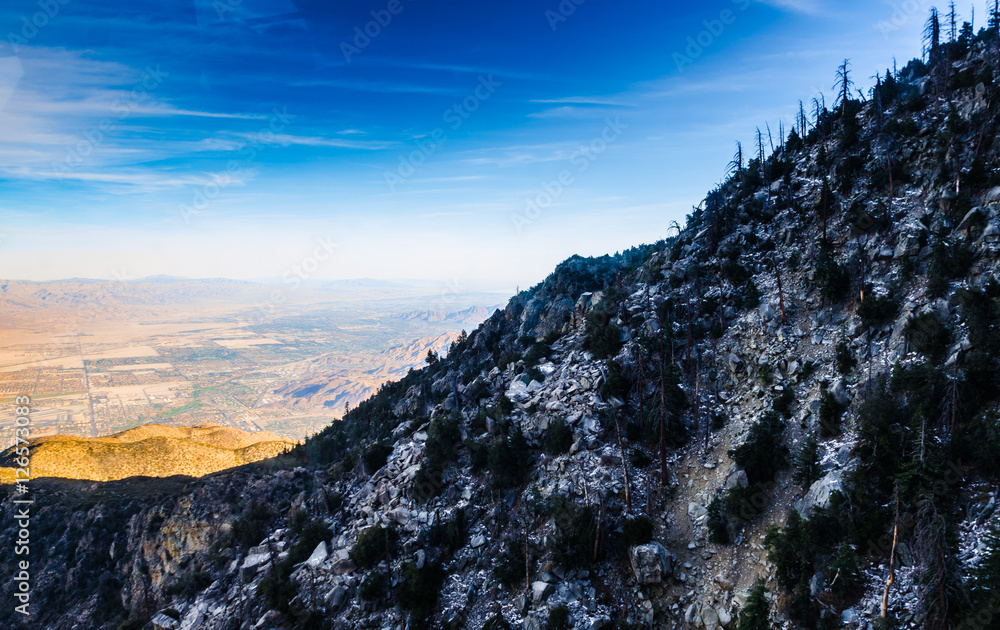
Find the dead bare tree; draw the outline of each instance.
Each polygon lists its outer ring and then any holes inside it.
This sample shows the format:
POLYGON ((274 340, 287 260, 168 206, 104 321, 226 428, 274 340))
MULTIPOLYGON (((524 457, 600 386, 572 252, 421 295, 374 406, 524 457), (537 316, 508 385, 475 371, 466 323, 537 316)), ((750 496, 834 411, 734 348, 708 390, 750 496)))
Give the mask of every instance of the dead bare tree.
POLYGON ((615 411, 614 416, 618 444, 620 449, 624 479, 624 487, 626 514, 632 514, 630 490, 630 481, 628 469, 628 464, 617 413, 615 411))
POLYGON ((896 488, 895 505, 895 512, 893 532, 893 539, 889 561, 889 574, 884 588, 881 606, 881 618, 887 618, 889 592, 891 587, 895 581, 895 566, 899 527, 899 507, 898 484, 896 488))

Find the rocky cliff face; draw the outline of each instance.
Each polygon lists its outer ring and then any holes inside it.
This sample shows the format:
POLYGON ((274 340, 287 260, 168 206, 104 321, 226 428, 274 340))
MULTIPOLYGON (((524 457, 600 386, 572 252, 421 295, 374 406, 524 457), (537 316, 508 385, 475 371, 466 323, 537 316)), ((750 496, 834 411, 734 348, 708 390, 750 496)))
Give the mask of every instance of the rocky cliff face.
MULTIPOLYGON (((866 102, 847 100, 789 136, 771 156, 734 160, 732 174, 669 240, 599 259, 570 258, 541 284, 519 295, 439 360, 386 386, 335 424, 280 460, 150 491, 131 485, 39 488, 35 555, 37 620, 51 628, 95 627, 228 628, 579 627, 760 628, 771 619, 792 628, 956 627, 982 609, 992 578, 980 568, 997 554, 982 533, 993 517, 997 433, 1000 217, 995 31, 975 39, 933 52, 930 66, 915 62, 878 84, 866 102)), ((20 623, 9 611, 0 611, 4 623, 20 623)))

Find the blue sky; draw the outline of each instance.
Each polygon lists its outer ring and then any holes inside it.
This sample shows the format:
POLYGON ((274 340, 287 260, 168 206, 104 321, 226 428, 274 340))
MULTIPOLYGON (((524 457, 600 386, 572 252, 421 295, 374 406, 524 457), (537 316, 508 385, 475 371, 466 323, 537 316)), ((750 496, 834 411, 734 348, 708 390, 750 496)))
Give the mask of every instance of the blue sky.
POLYGON ((663 238, 720 179, 738 138, 748 144, 756 126, 792 120, 798 100, 831 93, 836 65, 849 56, 859 86, 867 88, 876 72, 920 54, 920 32, 931 3, 920 1, 823 3, 810 0, 731 0, 691 3, 594 0, 476 1, 381 0, 335 3, 313 0, 181 0, 175 1, 7 0, 0 11, 0 190, 0 275, 11 278, 130 277, 164 274, 198 277, 278 277, 315 252, 320 238, 337 246, 310 274, 316 278, 417 278, 510 290, 536 283, 569 254, 596 255, 663 238))

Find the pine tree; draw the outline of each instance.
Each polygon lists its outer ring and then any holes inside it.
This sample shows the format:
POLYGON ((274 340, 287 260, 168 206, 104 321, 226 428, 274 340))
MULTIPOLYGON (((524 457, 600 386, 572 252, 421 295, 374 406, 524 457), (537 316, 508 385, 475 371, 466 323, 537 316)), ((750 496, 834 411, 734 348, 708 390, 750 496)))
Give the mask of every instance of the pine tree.
POLYGON ((949 43, 953 43, 957 41, 957 14, 954 1, 952 0, 949 4, 949 43))
POLYGON ((845 109, 850 99, 850 89, 854 84, 849 75, 850 67, 850 59, 844 59, 842 63, 838 68, 837 73, 837 83, 834 87, 838 90, 838 97, 837 102, 845 109))
POLYGON ((795 471, 792 479, 803 489, 807 491, 812 484, 820 478, 821 474, 821 470, 819 458, 819 445, 815 436, 810 435, 796 454, 795 471))
POLYGON ((827 242, 827 223, 829 211, 833 201, 833 194, 828 179, 824 176, 821 189, 819 203, 819 209, 822 221, 822 238, 824 243, 827 242))
POLYGON ((764 170, 765 160, 765 154, 763 142, 763 136, 758 126, 756 129, 756 144, 758 163, 762 179, 766 179, 764 170))
POLYGON ((746 605, 741 614, 738 630, 772 630, 772 625, 770 621, 770 608, 765 596, 767 591, 763 580, 759 579, 755 584, 751 591, 746 605))
POLYGON ((830 587, 835 594, 841 597, 847 596, 858 586, 860 573, 858 565, 858 555, 848 541, 843 541, 840 546, 830 568, 833 575, 830 587))
POLYGON ((737 141, 736 144, 736 152, 733 158, 728 165, 727 172, 733 174, 742 181, 744 162, 743 151, 741 142, 737 141))
POLYGON ((941 29, 940 18, 936 7, 932 7, 930 11, 930 15, 924 29, 924 44, 929 63, 933 66, 939 58, 941 29))
POLYGON ((972 577, 972 594, 975 600, 985 599, 993 593, 1000 592, 1000 522, 996 522, 989 530, 984 538, 985 553, 974 570, 972 577))

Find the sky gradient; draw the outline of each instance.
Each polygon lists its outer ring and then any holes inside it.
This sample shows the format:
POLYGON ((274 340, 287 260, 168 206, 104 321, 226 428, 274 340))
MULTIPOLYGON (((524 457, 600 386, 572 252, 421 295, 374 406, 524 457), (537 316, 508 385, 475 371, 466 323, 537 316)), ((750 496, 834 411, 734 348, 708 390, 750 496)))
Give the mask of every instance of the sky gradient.
MULTIPOLYGON (((822 2, 807 0, 746 0, 691 3, 591 0, 476 2, 409 0, 333 3, 316 0, 183 0, 172 2, 89 0, 12 0, 0 6, 0 259, 0 276, 24 279, 139 277, 160 274, 194 277, 277 278, 327 244, 336 245, 311 275, 321 278, 415 278, 508 290, 537 283, 561 260, 572 254, 596 255, 663 238, 721 178, 738 139, 749 145, 756 126, 790 127, 799 98, 807 103, 822 90, 831 103, 835 68, 850 57, 855 79, 865 91, 896 57, 900 65, 920 53, 920 33, 931 2, 822 2)), ((972 6, 959 7, 962 19, 969 20, 972 6)), ((978 3, 977 30, 986 4, 978 3)))

